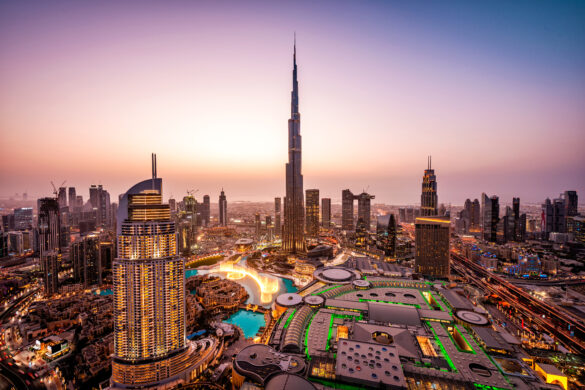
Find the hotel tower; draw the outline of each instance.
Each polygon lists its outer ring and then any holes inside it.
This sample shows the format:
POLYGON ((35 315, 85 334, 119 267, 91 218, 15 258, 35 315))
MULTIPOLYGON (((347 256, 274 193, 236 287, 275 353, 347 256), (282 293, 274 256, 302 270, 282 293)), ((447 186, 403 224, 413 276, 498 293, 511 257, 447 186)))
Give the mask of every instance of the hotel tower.
POLYGON ((178 256, 175 223, 171 220, 169 204, 162 204, 162 179, 156 177, 156 155, 152 154, 153 178, 137 183, 121 197, 117 215, 119 224, 117 229, 118 253, 113 265, 114 330, 115 334, 111 385, 115 388, 162 388, 172 383, 190 381, 194 375, 193 366, 197 360, 191 344, 185 340, 185 299, 184 260, 178 256))
POLYGON ((431 158, 429 155, 428 160, 428 168, 424 171, 422 187, 421 204, 421 216, 434 216, 438 215, 437 183, 436 178, 434 171, 431 167, 431 158))
POLYGON ((302 164, 301 160, 302 144, 302 140, 300 132, 300 121, 298 89, 296 55, 296 43, 295 41, 293 59, 293 88, 291 94, 291 117, 288 121, 288 139, 289 161, 286 165, 286 195, 284 199, 284 224, 282 245, 284 250, 290 253, 297 253, 305 251, 304 224, 304 208, 303 177, 301 171, 302 164))

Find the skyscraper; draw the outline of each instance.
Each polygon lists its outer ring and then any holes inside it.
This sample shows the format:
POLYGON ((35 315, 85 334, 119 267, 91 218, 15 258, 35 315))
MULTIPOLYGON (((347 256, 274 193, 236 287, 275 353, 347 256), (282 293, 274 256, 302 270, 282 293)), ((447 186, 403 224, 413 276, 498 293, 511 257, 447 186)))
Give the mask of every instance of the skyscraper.
POLYGON ((479 232, 480 230, 480 204, 478 199, 474 199, 474 200, 471 204, 470 213, 469 218, 470 216, 470 231, 475 232, 479 232))
POLYGON ((17 230, 22 230, 31 229, 33 225, 33 211, 32 207, 25 207, 19 208, 14 209, 14 228, 17 230))
POLYGON ((321 206, 321 225, 325 228, 327 229, 331 227, 331 199, 329 198, 322 198, 321 206))
POLYGON ((301 158, 302 148, 302 138, 300 132, 300 121, 296 55, 296 43, 295 41, 293 59, 293 88, 291 94, 291 117, 288 122, 288 148, 289 160, 286 166, 286 195, 284 201, 284 223, 282 247, 285 251, 292 253, 304 252, 306 248, 304 236, 304 209, 303 178, 301 170, 302 164, 301 158))
POLYGON ((376 229, 378 248, 384 250, 385 257, 386 256, 394 257, 396 254, 396 246, 397 230, 396 219, 394 214, 387 214, 387 215, 378 216, 376 229))
POLYGON ((185 336, 185 297, 184 260, 177 255, 177 246, 175 224, 171 219, 169 205, 162 203, 162 179, 156 177, 155 161, 153 155, 153 177, 136 184, 121 197, 118 213, 118 254, 113 264, 114 308, 114 349, 111 382, 114 388, 157 388, 176 380, 190 380, 193 376, 191 370, 194 354, 185 336))
POLYGON ((428 168, 424 171, 422 187, 421 204, 421 216, 433 216, 438 214, 438 210, 437 207, 438 203, 437 194, 437 186, 436 177, 434 171, 431 167, 431 158, 429 155, 428 160, 428 168))
POLYGON ((482 235, 484 240, 491 242, 496 242, 497 238, 498 224, 500 219, 499 216, 499 198, 496 196, 489 197, 484 193, 482 193, 482 235))
POLYGON ((557 198, 552 201, 548 197, 542 207, 542 230, 546 239, 547 239, 550 232, 558 232, 562 233, 566 232, 566 213, 567 209, 565 204, 566 200, 562 198, 557 198))
POLYGON ((194 196, 188 195, 183 198, 183 205, 185 213, 185 219, 189 221, 195 234, 197 229, 197 202, 194 196))
POLYGON ((272 241, 274 237, 274 230, 272 222, 272 218, 271 215, 266 215, 265 218, 265 228, 267 239, 268 241, 272 241))
POLYGON ((261 222, 260 213, 256 213, 255 216, 255 234, 258 238, 261 234, 261 222))
POLYGON ((92 285, 101 285, 102 281, 102 265, 100 259, 100 239, 98 235, 94 234, 90 234, 82 239, 71 244, 70 251, 70 256, 73 264, 74 278, 77 282, 83 283, 84 289, 92 285))
POLYGON ((371 220, 370 216, 371 212, 371 200, 376 197, 365 192, 363 192, 357 196, 358 204, 358 219, 362 219, 367 231, 370 231, 371 220))
POLYGON ((204 195, 203 198, 203 211, 202 215, 203 221, 202 225, 207 227, 208 225, 209 227, 210 217, 210 199, 209 195, 204 195))
POLYGON ((579 215, 578 214, 578 196, 576 191, 565 191, 563 196, 565 204, 565 215, 566 217, 579 215))
POLYGON ((105 190, 101 184, 99 185, 91 185, 89 190, 90 194, 90 203, 92 207, 96 210, 96 226, 111 226, 112 219, 109 212, 110 208, 110 197, 109 192, 105 190))
POLYGON ((319 189, 307 189, 306 192, 306 229, 307 235, 313 237, 317 237, 319 234, 319 189))
POLYGON ((76 192, 76 188, 74 187, 69 187, 68 190, 68 199, 70 212, 74 212, 75 207, 79 207, 77 204, 76 192))
POLYGON ((275 223, 274 227, 275 235, 279 236, 280 237, 282 233, 281 230, 281 198, 279 197, 275 197, 275 223))
POLYGON ((355 229, 354 222, 354 194, 348 189, 342 190, 342 230, 351 231, 355 229))
POLYGON ((227 216, 227 201, 223 188, 222 189, 219 198, 219 225, 222 226, 227 226, 228 221, 227 216))
POLYGON ((67 188, 65 187, 59 187, 58 192, 58 199, 59 207, 62 208, 67 207, 67 188))
POLYGON ((45 295, 50 296, 58 291, 58 276, 60 264, 60 247, 61 239, 60 210, 59 204, 57 198, 42 198, 38 200, 38 216, 39 248, 41 267, 44 274, 44 279, 45 295))
POLYGON ((426 276, 441 278, 448 278, 450 274, 450 222, 448 217, 444 216, 416 217, 415 228, 415 271, 426 276))

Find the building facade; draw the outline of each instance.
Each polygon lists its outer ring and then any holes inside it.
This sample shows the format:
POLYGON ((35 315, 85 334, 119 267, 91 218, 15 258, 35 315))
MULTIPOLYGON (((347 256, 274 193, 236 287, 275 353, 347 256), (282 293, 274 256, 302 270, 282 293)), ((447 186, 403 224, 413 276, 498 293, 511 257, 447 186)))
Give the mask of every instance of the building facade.
POLYGON ((355 229, 354 222, 354 194, 348 189, 342 190, 342 230, 351 231, 355 229))
POLYGON ((191 379, 191 351, 185 337, 185 295, 184 260, 178 256, 175 223, 171 220, 169 204, 162 204, 162 180, 154 176, 157 169, 153 169, 153 178, 136 184, 122 196, 118 213, 118 252, 113 264, 114 306, 114 347, 111 383, 114 388, 159 388, 170 382, 191 379))
POLYGON ((497 236, 499 219, 499 198, 496 196, 488 197, 484 192, 482 195, 482 235, 484 240, 491 242, 497 242, 497 236))
POLYGON ((448 217, 442 216, 436 216, 432 217, 420 217, 416 219, 415 226, 415 271, 429 277, 442 278, 448 278, 450 274, 450 221, 448 217))
POLYGON ((366 227, 367 231, 370 231, 371 227, 371 200, 376 197, 365 192, 364 192, 355 197, 358 199, 358 219, 362 219, 366 227))
POLYGON ((274 227, 275 235, 279 236, 280 238, 282 233, 281 231, 282 227, 281 222, 281 198, 279 197, 275 197, 275 218, 274 227))
POLYGON ((60 267, 61 255, 60 247, 61 240, 60 208, 57 198, 42 198, 38 200, 38 213, 39 251, 41 266, 44 276, 45 295, 50 296, 58 291, 58 275, 60 267))
POLYGON ((313 237, 317 237, 319 234, 319 189, 307 189, 306 192, 306 229, 307 235, 313 237))
POLYGON ((322 226, 327 229, 331 227, 331 199, 329 198, 322 198, 321 205, 321 226, 322 226))
POLYGON ((209 195, 204 195, 203 197, 203 201, 202 206, 203 204, 202 213, 202 225, 206 227, 208 227, 210 222, 210 199, 209 195))

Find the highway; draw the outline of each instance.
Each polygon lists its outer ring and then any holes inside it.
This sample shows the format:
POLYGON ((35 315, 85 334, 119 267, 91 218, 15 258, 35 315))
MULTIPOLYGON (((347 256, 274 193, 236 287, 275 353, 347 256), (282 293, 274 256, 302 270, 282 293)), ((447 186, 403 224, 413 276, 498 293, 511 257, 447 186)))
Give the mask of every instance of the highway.
POLYGON ((19 305, 38 291, 38 287, 27 294, 21 297, 14 302, 1 314, 0 315, 0 324, 4 322, 4 321, 10 313, 14 311, 19 305))
MULTIPOLYGON (((33 371, 26 367, 19 367, 12 358, 11 353, 5 344, 4 340, 0 340, 0 374, 9 380, 14 385, 16 389, 40 389, 45 387, 39 383, 38 379, 32 377, 33 371)), ((33 296, 38 291, 38 287, 27 294, 21 297, 11 304, 0 316, 0 325, 6 319, 20 306, 33 296)))
POLYGON ((585 353, 585 327, 582 322, 572 317, 561 308, 555 307, 530 296, 525 290, 514 285, 503 278, 488 271, 479 265, 456 253, 451 253, 453 269, 465 277, 471 282, 476 284, 485 291, 497 295, 506 301, 516 310, 562 344, 566 348, 574 353, 581 354, 585 353), (575 335, 573 337, 568 330, 568 324, 575 335))
POLYGON ((508 281, 515 285, 527 285, 550 286, 561 286, 559 287, 585 285, 585 279, 572 279, 550 280, 529 280, 515 279, 509 278, 508 281))

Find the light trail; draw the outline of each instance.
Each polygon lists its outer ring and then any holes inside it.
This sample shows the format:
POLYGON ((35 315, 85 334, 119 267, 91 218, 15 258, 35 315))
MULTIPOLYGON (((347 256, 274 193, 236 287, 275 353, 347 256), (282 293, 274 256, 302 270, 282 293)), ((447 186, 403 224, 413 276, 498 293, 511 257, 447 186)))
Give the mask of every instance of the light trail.
POLYGON ((260 289, 261 295, 260 299, 262 303, 270 303, 273 295, 279 291, 279 284, 277 279, 265 276, 259 275, 257 271, 253 269, 250 269, 230 263, 224 263, 219 266, 218 271, 227 273, 226 278, 232 280, 238 280, 248 276, 254 280, 260 289))

